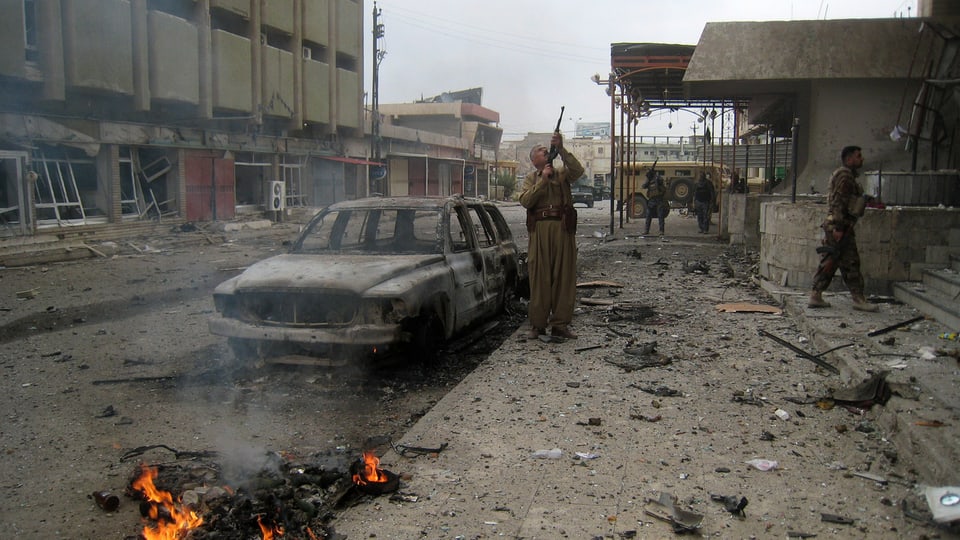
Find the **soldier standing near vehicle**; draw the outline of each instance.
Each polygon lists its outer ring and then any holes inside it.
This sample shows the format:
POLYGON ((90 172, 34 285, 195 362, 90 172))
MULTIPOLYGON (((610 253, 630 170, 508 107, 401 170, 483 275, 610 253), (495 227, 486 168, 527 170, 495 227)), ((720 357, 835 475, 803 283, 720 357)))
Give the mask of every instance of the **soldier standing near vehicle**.
POLYGON ((814 278, 808 306, 812 308, 830 307, 821 294, 828 288, 837 269, 840 269, 841 275, 851 294, 853 301, 853 308, 860 311, 873 312, 878 311, 878 306, 868 303, 864 295, 864 281, 860 269, 860 261, 855 239, 854 228, 857 221, 864 213, 868 196, 864 194, 862 186, 856 180, 858 170, 862 167, 864 162, 860 146, 845 146, 841 152, 841 167, 835 170, 829 182, 827 197, 829 213, 822 225, 824 232, 823 245, 816 250, 821 254, 821 261, 814 278))
POLYGON ((651 168, 646 174, 647 179, 643 186, 646 191, 647 201, 647 209, 645 221, 645 230, 644 235, 649 235, 651 223, 654 217, 658 218, 660 236, 664 236, 664 230, 665 218, 669 209, 666 199, 666 189, 664 180, 662 175, 657 172, 655 168, 651 168))
POLYGON ((716 193, 714 185, 709 177, 709 173, 705 173, 701 172, 693 190, 694 210, 697 218, 699 233, 705 234, 709 232, 712 211, 715 203, 716 193))
POLYGON ((550 325, 552 335, 569 339, 578 337, 568 327, 572 320, 576 295, 577 248, 575 239, 576 215, 572 205, 571 184, 583 175, 585 169, 578 160, 564 148, 562 135, 555 131, 551 140, 551 150, 539 144, 530 149, 530 158, 535 170, 526 175, 518 200, 527 210, 527 226, 529 234, 528 263, 530 290, 529 316, 531 325, 527 338, 536 339, 550 325), (551 154, 553 148, 564 164, 554 170, 551 154))

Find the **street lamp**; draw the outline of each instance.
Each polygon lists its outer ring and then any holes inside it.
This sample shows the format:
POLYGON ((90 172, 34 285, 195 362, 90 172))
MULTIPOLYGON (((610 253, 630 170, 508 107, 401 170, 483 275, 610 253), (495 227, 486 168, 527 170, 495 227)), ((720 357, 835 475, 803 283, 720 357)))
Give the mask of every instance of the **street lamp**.
POLYGON ((606 93, 610 98, 610 138, 611 142, 610 153, 610 211, 609 224, 611 237, 614 233, 615 221, 615 190, 616 178, 615 174, 616 168, 616 161, 615 151, 616 147, 615 138, 615 121, 616 97, 616 83, 618 79, 611 73, 606 80, 601 79, 599 73, 592 75, 591 80, 596 84, 602 86, 606 86, 606 93))

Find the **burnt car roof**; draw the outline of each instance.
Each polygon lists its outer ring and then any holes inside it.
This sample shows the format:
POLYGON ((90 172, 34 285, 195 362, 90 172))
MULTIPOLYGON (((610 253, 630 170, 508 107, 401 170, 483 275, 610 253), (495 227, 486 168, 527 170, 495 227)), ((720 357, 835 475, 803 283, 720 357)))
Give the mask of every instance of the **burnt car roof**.
POLYGON ((493 204, 488 201, 480 199, 459 197, 460 196, 405 196, 401 197, 370 197, 333 203, 328 208, 344 209, 367 208, 394 208, 398 207, 413 208, 436 208, 441 207, 448 203, 455 203, 460 202, 472 204, 493 204))

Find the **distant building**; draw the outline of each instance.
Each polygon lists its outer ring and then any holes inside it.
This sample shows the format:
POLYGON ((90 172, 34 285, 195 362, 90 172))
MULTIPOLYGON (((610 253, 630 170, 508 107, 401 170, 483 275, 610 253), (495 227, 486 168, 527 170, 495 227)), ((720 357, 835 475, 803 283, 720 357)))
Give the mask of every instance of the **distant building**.
POLYGON ((491 196, 491 178, 495 173, 502 133, 499 113, 481 105, 482 90, 478 88, 459 92, 448 92, 436 97, 409 103, 380 104, 382 151, 387 163, 388 182, 384 193, 391 195, 438 195, 461 194, 468 196, 491 196))

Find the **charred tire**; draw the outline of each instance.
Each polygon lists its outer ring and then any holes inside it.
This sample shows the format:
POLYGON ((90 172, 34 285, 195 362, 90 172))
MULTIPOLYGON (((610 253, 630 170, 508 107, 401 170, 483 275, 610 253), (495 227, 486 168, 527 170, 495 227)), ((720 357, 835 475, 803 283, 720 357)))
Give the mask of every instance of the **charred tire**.
POLYGON ((412 339, 410 345, 411 357, 424 364, 435 363, 439 358, 444 340, 444 332, 442 323, 435 314, 427 314, 417 317, 411 324, 412 339))
POLYGON ((687 205, 693 200, 693 185, 691 181, 687 179, 677 179, 672 181, 668 189, 669 195, 669 201, 683 205, 687 205))

